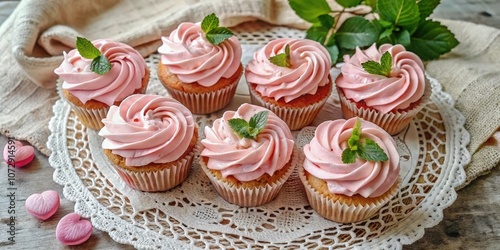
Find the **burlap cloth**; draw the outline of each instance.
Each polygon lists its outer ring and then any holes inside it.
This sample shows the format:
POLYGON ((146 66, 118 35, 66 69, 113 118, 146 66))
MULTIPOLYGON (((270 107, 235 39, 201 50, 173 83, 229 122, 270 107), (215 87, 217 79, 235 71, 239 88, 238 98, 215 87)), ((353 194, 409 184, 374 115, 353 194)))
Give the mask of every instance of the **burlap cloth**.
MULTIPOLYGON (((62 61, 62 52, 73 49, 77 34, 91 39, 108 38, 127 43, 139 50, 142 55, 146 56, 156 51, 160 44, 160 37, 167 34, 183 21, 198 21, 208 14, 214 12, 220 17, 223 25, 233 26, 246 21, 259 19, 273 24, 304 28, 305 24, 290 9, 286 0, 238 0, 234 1, 222 0, 204 1, 192 0, 176 1, 154 0, 147 1, 127 0, 95 0, 85 1, 53 0, 23 0, 0 28, 0 74, 2 78, 0 83, 1 109, 0 129, 2 134, 28 141, 46 155, 51 154, 45 145, 49 134, 48 123, 52 115, 52 106, 58 97, 55 90, 56 76, 53 71, 62 61)), ((460 43, 451 53, 439 60, 427 63, 427 69, 430 75, 440 80, 445 91, 451 94, 456 101, 456 106, 467 118, 466 129, 471 133, 471 142, 468 147, 472 155, 472 161, 466 168, 467 184, 478 176, 487 173, 500 162, 500 149, 494 135, 500 125, 500 83, 500 45, 499 30, 491 27, 458 21, 442 20, 455 34, 460 43)))

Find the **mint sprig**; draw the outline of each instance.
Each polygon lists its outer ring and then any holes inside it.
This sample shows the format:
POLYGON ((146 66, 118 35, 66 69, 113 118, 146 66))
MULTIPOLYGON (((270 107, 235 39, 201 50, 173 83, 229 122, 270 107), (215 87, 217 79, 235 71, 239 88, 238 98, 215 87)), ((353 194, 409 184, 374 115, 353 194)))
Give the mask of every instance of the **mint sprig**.
POLYGON ((78 51, 81 56, 88 59, 92 59, 91 66, 90 64, 90 69, 94 72, 98 74, 103 75, 110 70, 112 66, 108 59, 105 55, 102 55, 100 51, 92 44, 92 42, 85 38, 77 37, 76 43, 76 47, 78 51))
POLYGON ((291 61, 290 47, 287 43, 285 47, 285 52, 283 53, 278 54, 269 58, 269 61, 275 65, 282 67, 286 67, 289 68, 292 66, 291 61))
POLYGON ((213 13, 204 18, 201 23, 201 28, 204 33, 205 33, 207 40, 211 43, 215 45, 217 45, 221 43, 229 38, 234 35, 232 31, 225 27, 219 27, 219 18, 213 13))
POLYGON ((391 72, 392 66, 392 57, 391 55, 387 50, 381 57, 380 63, 371 60, 366 62, 362 63, 361 64, 365 71, 371 74, 381 75, 384 76, 389 77, 391 72))
POLYGON ((354 53, 353 49, 357 47, 364 49, 375 43, 379 45, 386 43, 403 45, 406 49, 415 53, 423 60, 432 60, 450 51, 459 44, 453 33, 443 25, 436 21, 430 20, 430 16, 439 3, 439 0, 339 0, 335 1, 344 8, 340 10, 332 10, 326 0, 288 0, 290 6, 299 17, 312 24, 306 32, 306 38, 319 42, 326 48, 330 55, 333 64, 342 60, 343 56, 354 53), (368 13, 353 13, 351 8, 362 4, 368 5, 372 10, 368 13), (356 15, 347 19, 341 24, 337 22, 339 16, 347 13, 356 15), (368 14, 374 14, 380 18, 369 20, 364 17, 368 14))
POLYGON ((255 139, 260 132, 264 129, 267 123, 268 117, 268 111, 260 111, 252 116, 248 122, 241 118, 233 118, 228 120, 229 125, 237 135, 241 138, 255 139))
POLYGON ((378 162, 380 161, 383 162, 388 160, 388 156, 377 143, 370 139, 365 138, 361 138, 361 120, 358 118, 353 128, 352 134, 348 140, 348 147, 344 149, 341 156, 344 164, 354 163, 357 157, 358 157, 367 161, 378 162))

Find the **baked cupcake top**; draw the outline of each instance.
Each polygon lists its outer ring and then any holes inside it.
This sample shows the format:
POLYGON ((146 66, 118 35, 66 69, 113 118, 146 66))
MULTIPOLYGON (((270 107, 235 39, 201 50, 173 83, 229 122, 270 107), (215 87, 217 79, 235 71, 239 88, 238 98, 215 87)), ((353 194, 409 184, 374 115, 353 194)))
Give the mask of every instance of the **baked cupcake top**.
POLYGON ((168 37, 161 37, 163 44, 157 49, 161 56, 161 63, 167 66, 170 73, 174 74, 184 83, 197 83, 203 86, 208 87, 215 85, 221 78, 229 78, 236 73, 241 63, 242 49, 237 37, 232 36, 217 45, 212 44, 206 37, 200 22, 196 23, 185 22, 180 24, 168 37))
POLYGON ((346 97, 356 102, 364 101, 366 105, 375 109, 383 113, 387 113, 408 108, 411 104, 418 101, 424 94, 426 80, 423 62, 416 54, 408 51, 401 45, 393 45, 387 44, 381 45, 378 50, 375 44, 365 50, 357 48, 355 54, 351 57, 345 54, 344 59, 345 64, 341 68, 341 73, 336 80, 336 84, 343 92, 346 97), (370 73, 364 69, 363 64, 369 61, 380 63, 384 52, 390 54, 390 61, 386 60, 385 64, 390 64, 386 67, 389 69, 386 75, 370 73))
POLYGON ((207 168, 220 171, 223 177, 232 176, 240 181, 249 181, 254 180, 266 173, 271 176, 277 171, 283 168, 290 159, 293 151, 294 143, 292 135, 286 123, 273 113, 265 108, 245 103, 239 107, 237 111, 226 111, 221 118, 215 120, 212 127, 205 127, 205 138, 201 142, 204 148, 200 156, 208 158, 207 168), (264 125, 254 139, 247 138, 243 137, 234 131, 230 124, 229 120, 240 118, 248 122, 252 125, 252 116, 254 121, 264 125), (267 111, 267 122, 262 122, 261 118, 256 119, 257 115, 263 118, 267 111))
POLYGON ((153 95, 135 94, 124 99, 119 106, 114 105, 110 107, 107 117, 103 119, 104 127, 100 130, 99 135, 105 138, 102 144, 103 149, 111 149, 112 153, 125 157, 127 166, 142 166, 152 163, 165 163, 174 161, 181 157, 187 149, 194 133, 195 125, 193 117, 190 111, 184 106, 177 101, 169 97, 153 95))
POLYGON ((142 84, 142 80, 146 73, 147 66, 143 57, 133 48, 126 44, 102 39, 91 42, 108 60, 111 66, 110 70, 102 75, 96 73, 91 70, 92 59, 84 58, 77 49, 73 49, 69 53, 63 52, 64 59, 60 66, 53 71, 63 80, 62 88, 68 91, 80 100, 84 104, 90 100, 95 100, 110 106, 117 101, 121 101, 126 97, 130 95, 137 89, 141 88, 142 84))
POLYGON ((246 81, 250 84, 254 84, 256 90, 263 96, 273 98, 277 101, 282 97, 287 103, 303 95, 308 94, 314 95, 319 87, 327 85, 330 81, 329 76, 331 65, 331 60, 328 52, 320 43, 307 39, 280 38, 271 41, 258 51, 254 53, 253 58, 246 67, 245 72, 246 81), (276 65, 270 61, 270 58, 280 54, 286 54, 286 50, 287 44, 289 47, 289 66, 285 67, 276 65))
POLYGON ((315 135, 309 144, 304 146, 305 161, 304 162, 304 169, 309 173, 318 178, 326 181, 330 192, 336 194, 340 194, 351 196, 358 194, 366 198, 371 197, 378 197, 390 189, 397 179, 400 171, 399 156, 393 138, 386 132, 375 124, 361 119, 357 122, 357 116, 348 120, 341 119, 332 121, 326 121, 322 123, 316 128, 315 135), (368 154, 373 158, 380 156, 380 152, 375 152, 373 142, 376 143, 386 156, 386 161, 370 161, 359 155, 363 154, 368 154), (343 151, 355 151, 353 156, 343 151), (353 135, 354 130, 358 131, 361 130, 357 135, 353 135), (343 163, 348 162, 348 157, 352 163, 343 163), (357 140, 351 138, 357 136, 357 140), (358 147, 352 150, 352 146, 358 147), (371 147, 366 145, 371 143, 371 147))

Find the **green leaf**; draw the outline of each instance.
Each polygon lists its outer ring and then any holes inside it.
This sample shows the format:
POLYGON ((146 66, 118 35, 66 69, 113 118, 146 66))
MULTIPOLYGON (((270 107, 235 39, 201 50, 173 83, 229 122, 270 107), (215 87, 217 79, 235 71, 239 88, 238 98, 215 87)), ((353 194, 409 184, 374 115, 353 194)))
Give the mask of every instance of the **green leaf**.
POLYGON ((290 48, 288 44, 285 47, 285 53, 281 53, 271 57, 269 59, 270 62, 277 66, 290 68, 292 65, 291 66, 290 48))
POLYGON ((422 22, 426 20, 426 18, 430 16, 435 8, 439 5, 440 1, 441 0, 417 0, 417 5, 419 9, 420 15, 420 22, 422 22))
POLYGON ((322 27, 332 28, 334 24, 335 20, 331 15, 327 14, 323 14, 323 15, 318 16, 318 20, 319 20, 322 27))
POLYGON ((423 60, 431 60, 439 58, 440 55, 450 52, 459 43, 452 32, 448 30, 449 29, 436 21, 426 20, 425 22, 421 23, 416 31, 412 35, 410 44, 407 48, 408 50, 413 52, 419 56, 423 60))
POLYGON ((393 33, 393 29, 391 28, 393 27, 389 28, 380 33, 379 38, 380 39, 384 39, 382 38, 390 37, 393 33))
POLYGON ((375 20, 380 24, 381 27, 386 28, 392 27, 395 25, 391 22, 380 19, 379 20, 375 20))
POLYGON ((365 0, 365 4, 371 7, 372 11, 375 11, 376 9, 377 0, 365 0))
POLYGON ((387 50, 382 56, 380 62, 380 63, 373 61, 369 61, 362 63, 362 66, 367 73, 385 76, 387 77, 390 76, 391 71, 392 67, 392 58, 389 52, 387 50))
POLYGON ((379 14, 381 19, 394 23, 396 26, 400 26, 405 28, 411 33, 416 30, 420 19, 420 15, 418 7, 415 0, 378 0, 377 5, 377 11, 379 14))
POLYGON ((237 135, 241 138, 252 138, 249 133, 249 126, 248 122, 241 118, 232 118, 234 119, 229 119, 228 122, 229 125, 237 135))
POLYGON ((98 74, 103 75, 108 72, 111 68, 112 66, 109 61, 104 55, 100 55, 100 56, 95 57, 92 61, 90 65, 90 69, 94 72, 98 74))
POLYGON ((372 140, 368 139, 365 139, 365 143, 360 145, 358 148, 357 155, 358 153, 359 158, 369 161, 377 162, 381 161, 385 161, 389 160, 387 155, 382 149, 379 145, 372 140))
POLYGON ((359 5, 363 1, 361 0, 336 0, 336 2, 342 6, 342 7, 347 8, 353 7, 359 5))
POLYGON ((402 29, 402 30, 394 34, 395 36, 395 44, 400 44, 404 46, 405 47, 409 46, 411 42, 410 34, 408 30, 404 29, 402 29))
POLYGON ((325 41, 327 36, 330 29, 331 28, 329 28, 322 26, 312 26, 306 31, 306 35, 305 38, 308 39, 316 41, 322 44, 324 44, 325 41))
POLYGON ((268 111, 260 111, 252 116, 249 121, 249 125, 252 129, 253 128, 257 129, 258 132, 256 133, 260 133, 265 127, 267 123, 268 117, 268 111))
POLYGON ((201 28, 203 31, 203 32, 207 33, 213 29, 219 27, 219 18, 213 13, 204 18, 201 23, 201 28))
POLYGON ((339 57, 339 50, 337 46, 337 45, 334 44, 330 46, 325 46, 331 58, 331 64, 334 65, 337 61, 339 57))
POLYGON ((79 37, 77 37, 76 43, 76 47, 80 55, 85 58, 89 59, 93 59, 101 55, 101 53, 92 43, 92 42, 85 38, 79 37))
POLYGON ((298 16, 307 21, 314 24, 320 24, 318 16, 332 12, 326 0, 316 0, 312 1, 296 0, 289 0, 289 5, 295 12, 298 16))
POLYGON ((357 148, 360 138, 361 134, 361 121, 358 117, 354 126, 352 133, 349 139, 348 140, 348 147, 352 150, 354 151, 358 149, 357 148))
POLYGON ((258 134, 264 129, 267 123, 268 117, 268 111, 260 111, 252 116, 248 122, 241 118, 237 118, 229 119, 228 122, 229 125, 237 135, 241 138, 255 139, 258 134))
POLYGON ((234 35, 233 32, 228 29, 224 27, 218 27, 211 29, 207 34, 206 32, 206 37, 208 41, 215 45, 217 45, 234 35))
POLYGON ((341 158, 342 156, 342 162, 346 164, 354 163, 356 159, 356 151, 354 151, 349 148, 345 148, 343 152, 342 153, 341 158))
POLYGON ((364 18, 359 16, 347 18, 345 21, 337 31, 335 37, 338 46, 342 48, 353 49, 357 47, 365 47, 370 45, 376 42, 378 38, 378 32, 374 25, 364 18))

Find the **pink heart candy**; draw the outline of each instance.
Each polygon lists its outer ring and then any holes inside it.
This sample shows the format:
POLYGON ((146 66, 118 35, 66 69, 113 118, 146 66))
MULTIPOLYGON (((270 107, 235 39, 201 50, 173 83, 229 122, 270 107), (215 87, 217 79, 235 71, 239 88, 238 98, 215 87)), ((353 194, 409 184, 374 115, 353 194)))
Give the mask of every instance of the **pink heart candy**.
POLYGON ((80 215, 75 213, 71 213, 61 218, 56 228, 56 238, 62 243, 66 245, 78 245, 88 240, 92 233, 93 228, 91 222, 85 219, 81 219, 80 215))
POLYGON ((60 205, 60 198, 57 192, 53 190, 49 190, 38 194, 33 194, 29 196, 26 200, 25 205, 26 210, 32 215, 42 220, 45 220, 49 218, 59 209, 60 205))
POLYGON ((17 168, 23 167, 28 164, 33 160, 35 155, 34 148, 30 145, 23 145, 20 141, 14 140, 9 140, 9 142, 5 145, 3 153, 4 161, 8 164, 13 165, 17 168))

